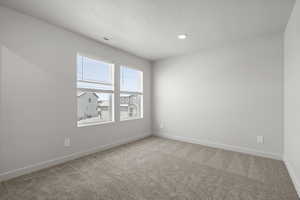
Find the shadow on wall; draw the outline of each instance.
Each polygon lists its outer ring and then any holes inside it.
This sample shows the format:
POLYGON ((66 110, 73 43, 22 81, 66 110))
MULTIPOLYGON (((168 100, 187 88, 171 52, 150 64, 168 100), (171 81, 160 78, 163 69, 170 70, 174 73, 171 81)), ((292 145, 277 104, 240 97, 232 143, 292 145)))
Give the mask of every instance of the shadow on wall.
MULTIPOLYGON (((58 87, 56 79, 57 79, 56 73, 45 65, 39 66, 35 64, 31 63, 29 59, 23 57, 18 53, 14 52, 6 46, 1 46, 1 105, 1 129, 0 154, 1 160, 0 173, 8 168, 12 168, 12 166, 6 166, 6 155, 10 155, 10 164, 15 163, 11 158, 15 160, 24 160, 24 153, 28 155, 34 155, 37 159, 40 155, 33 146, 36 146, 42 150, 52 150, 50 141, 45 140, 44 136, 56 132, 62 123, 66 123, 63 119, 63 113, 52 103, 62 99, 61 103, 65 103, 63 94, 64 86, 58 87), (34 141, 41 141, 40 144, 33 144, 34 141), (59 88, 63 91, 55 93, 59 88), (19 151, 21 151, 24 149, 22 157, 19 151)), ((13 166, 16 168, 20 166, 13 166)), ((74 94, 74 100, 76 102, 74 94)))

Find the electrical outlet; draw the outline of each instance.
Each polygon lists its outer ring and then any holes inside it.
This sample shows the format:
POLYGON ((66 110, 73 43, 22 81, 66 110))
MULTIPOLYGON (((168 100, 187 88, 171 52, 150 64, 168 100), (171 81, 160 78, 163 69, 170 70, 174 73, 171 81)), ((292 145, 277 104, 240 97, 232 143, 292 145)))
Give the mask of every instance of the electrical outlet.
POLYGON ((71 142, 69 137, 66 137, 64 141, 64 146, 67 147, 71 146, 71 142))
POLYGON ((257 143, 259 144, 263 144, 264 142, 264 137, 262 136, 257 136, 257 143))
POLYGON ((161 121, 159 125, 160 129, 163 129, 164 127, 164 123, 162 122, 161 121))

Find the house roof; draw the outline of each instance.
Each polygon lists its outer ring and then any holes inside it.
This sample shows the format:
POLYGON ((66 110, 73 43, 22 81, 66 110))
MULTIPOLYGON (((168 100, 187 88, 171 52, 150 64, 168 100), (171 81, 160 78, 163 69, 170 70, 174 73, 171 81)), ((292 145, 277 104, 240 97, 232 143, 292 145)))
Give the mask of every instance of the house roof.
MULTIPOLYGON (((77 93, 77 97, 83 96, 84 95, 89 93, 80 91, 78 92, 77 93)), ((96 94, 98 93, 93 92, 92 94, 93 94, 98 98, 100 97, 96 94)))

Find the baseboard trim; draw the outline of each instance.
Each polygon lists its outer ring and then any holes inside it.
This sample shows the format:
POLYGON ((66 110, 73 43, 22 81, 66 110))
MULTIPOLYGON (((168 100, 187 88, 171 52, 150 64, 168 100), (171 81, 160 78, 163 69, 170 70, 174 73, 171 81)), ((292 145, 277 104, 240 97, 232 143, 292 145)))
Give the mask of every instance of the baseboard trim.
POLYGON ((284 157, 284 162, 288 171, 289 174, 296 190, 299 198, 300 198, 300 180, 298 180, 294 169, 293 166, 289 160, 284 157))
POLYGON ((57 165, 78 158, 94 153, 101 151, 102 151, 115 147, 135 141, 145 138, 151 135, 152 134, 148 133, 145 134, 121 140, 119 140, 113 143, 92 148, 88 150, 74 153, 68 155, 45 161, 31 165, 2 173, 0 175, 0 182, 7 180, 39 170, 57 165))
POLYGON ((225 144, 224 144, 213 142, 206 140, 201 140, 193 138, 189 138, 180 136, 173 135, 165 133, 155 133, 154 135, 165 138, 181 141, 191 143, 198 144, 211 147, 223 149, 252 155, 269 158, 278 160, 282 160, 282 156, 283 155, 266 152, 259 151, 252 149, 236 146, 225 144))

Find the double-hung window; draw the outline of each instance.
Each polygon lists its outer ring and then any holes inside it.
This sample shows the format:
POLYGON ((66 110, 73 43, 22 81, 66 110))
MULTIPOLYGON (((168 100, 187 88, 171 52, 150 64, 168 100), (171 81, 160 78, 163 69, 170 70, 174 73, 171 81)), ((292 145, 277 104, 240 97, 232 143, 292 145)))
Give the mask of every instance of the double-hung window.
POLYGON ((120 69, 120 119, 121 121, 126 120, 143 118, 143 72, 136 69, 124 66, 121 66, 120 69))
POLYGON ((109 63, 96 59, 88 57, 78 54, 77 57, 77 125, 80 126, 103 123, 104 122, 110 122, 114 121, 114 64, 109 63))

